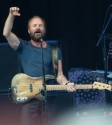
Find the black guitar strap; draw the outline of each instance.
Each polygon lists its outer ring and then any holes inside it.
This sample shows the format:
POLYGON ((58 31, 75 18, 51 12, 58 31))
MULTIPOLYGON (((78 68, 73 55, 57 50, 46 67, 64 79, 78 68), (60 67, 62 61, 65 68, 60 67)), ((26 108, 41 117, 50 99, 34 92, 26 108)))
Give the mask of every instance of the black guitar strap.
POLYGON ((55 78, 57 77, 58 69, 58 47, 56 45, 50 44, 51 51, 52 55, 52 63, 54 72, 55 78))

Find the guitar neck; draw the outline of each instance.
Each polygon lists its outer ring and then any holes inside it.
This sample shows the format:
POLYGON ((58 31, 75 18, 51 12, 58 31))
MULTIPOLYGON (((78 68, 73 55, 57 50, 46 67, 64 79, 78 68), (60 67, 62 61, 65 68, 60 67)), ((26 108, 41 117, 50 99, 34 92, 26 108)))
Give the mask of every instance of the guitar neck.
MULTIPOLYGON (((47 91, 58 90, 67 90, 67 87, 71 85, 47 85, 46 88, 47 91)), ((76 90, 79 89, 92 89, 93 87, 93 85, 89 84, 83 84, 85 85, 79 84, 80 85, 75 84, 74 87, 76 90)), ((73 86, 73 85, 72 84, 72 86, 73 86)))

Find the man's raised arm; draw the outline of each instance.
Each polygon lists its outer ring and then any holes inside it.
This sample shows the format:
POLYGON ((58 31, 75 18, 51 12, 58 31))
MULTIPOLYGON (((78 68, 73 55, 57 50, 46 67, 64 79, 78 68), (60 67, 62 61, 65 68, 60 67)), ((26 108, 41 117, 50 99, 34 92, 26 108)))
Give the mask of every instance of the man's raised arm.
POLYGON ((18 38, 15 34, 11 32, 13 25, 14 19, 16 16, 20 16, 19 9, 20 8, 15 7, 11 7, 9 11, 9 14, 6 20, 5 25, 3 30, 3 34, 12 48, 15 50, 18 48, 20 42, 18 38))

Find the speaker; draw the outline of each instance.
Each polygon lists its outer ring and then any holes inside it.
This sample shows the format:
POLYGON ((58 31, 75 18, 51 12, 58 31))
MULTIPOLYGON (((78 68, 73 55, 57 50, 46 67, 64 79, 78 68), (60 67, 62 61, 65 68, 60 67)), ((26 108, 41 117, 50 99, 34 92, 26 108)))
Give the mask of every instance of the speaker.
POLYGON ((14 75, 18 73, 18 57, 16 52, 10 47, 8 43, 0 43, 0 92, 8 92, 11 85, 11 81, 14 75))
POLYGON ((70 110, 73 110, 74 104, 74 99, 73 101, 74 97, 74 96, 73 92, 58 92, 57 95, 55 102, 56 107, 57 109, 56 113, 58 114, 56 115, 64 114, 62 113, 66 112, 70 110))

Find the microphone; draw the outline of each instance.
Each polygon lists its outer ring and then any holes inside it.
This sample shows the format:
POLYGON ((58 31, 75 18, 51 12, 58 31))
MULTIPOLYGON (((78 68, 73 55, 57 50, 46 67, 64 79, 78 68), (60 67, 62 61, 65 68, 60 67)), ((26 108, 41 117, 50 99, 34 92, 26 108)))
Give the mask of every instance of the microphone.
POLYGON ((44 40, 41 38, 40 37, 39 42, 42 42, 44 40))
POLYGON ((43 39, 41 37, 39 40, 41 47, 42 49, 42 43, 43 39))

